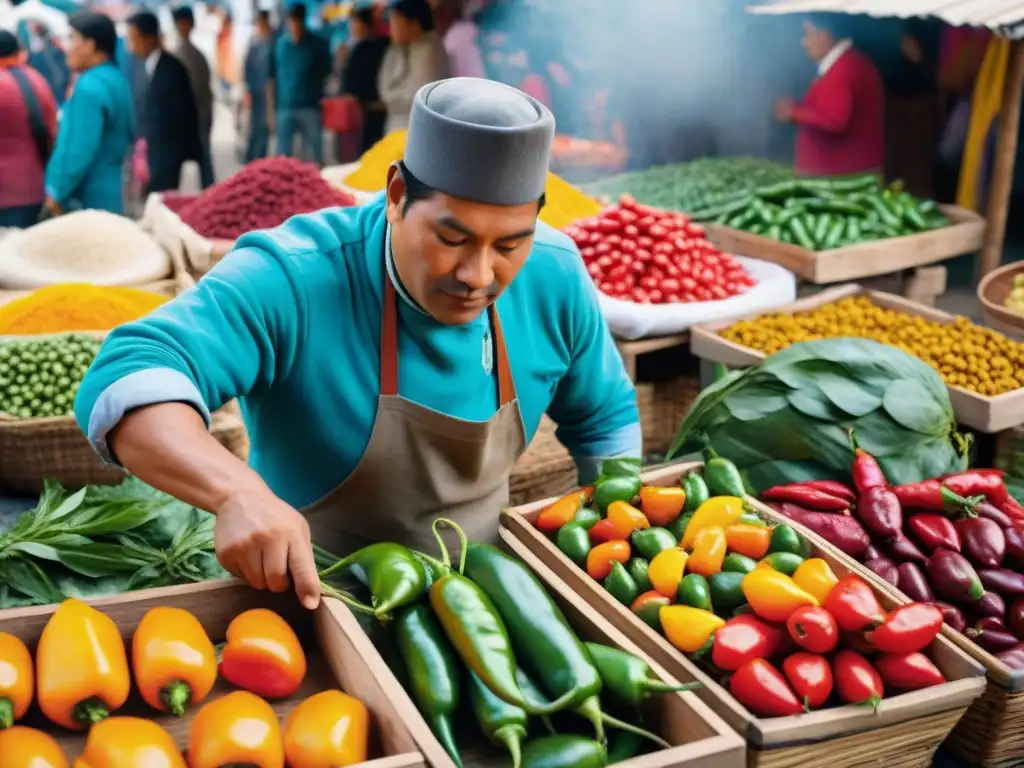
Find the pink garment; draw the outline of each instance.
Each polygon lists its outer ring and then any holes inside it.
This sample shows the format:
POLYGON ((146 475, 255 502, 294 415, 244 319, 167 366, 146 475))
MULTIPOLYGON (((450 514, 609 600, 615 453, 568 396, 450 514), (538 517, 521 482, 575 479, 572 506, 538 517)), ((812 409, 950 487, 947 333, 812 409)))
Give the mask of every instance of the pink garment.
POLYGON ((145 188, 149 181, 148 152, 148 147, 146 139, 139 139, 136 143, 133 150, 131 162, 132 178, 132 186, 134 191, 140 194, 145 188))
POLYGON ((546 82, 542 76, 534 73, 527 76, 519 86, 520 90, 536 99, 550 109, 551 107, 551 96, 546 82))
MULTIPOLYGON (((19 87, 10 71, 11 66, 0 66, 0 208, 29 206, 42 203, 45 197, 44 190, 45 167, 32 136, 27 105, 19 87)), ((30 83, 41 111, 43 120, 50 133, 51 145, 55 136, 57 105, 46 81, 37 71, 27 66, 19 66, 20 71, 30 83)))
POLYGON ((485 70, 482 55, 476 41, 479 33, 477 27, 470 21, 456 21, 451 25, 444 38, 444 46, 448 55, 451 77, 470 77, 485 78, 485 70))

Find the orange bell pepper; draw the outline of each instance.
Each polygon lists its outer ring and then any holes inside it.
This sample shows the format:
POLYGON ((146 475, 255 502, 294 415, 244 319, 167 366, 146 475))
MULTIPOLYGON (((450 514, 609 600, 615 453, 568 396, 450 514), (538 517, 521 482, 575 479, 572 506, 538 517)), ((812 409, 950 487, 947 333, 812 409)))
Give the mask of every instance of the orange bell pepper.
POLYGON ((687 526, 680 545, 685 549, 691 548, 697 533, 702 529, 708 527, 718 527, 724 530, 738 521, 743 512, 743 501, 740 497, 720 496, 711 498, 699 506, 687 526))
POLYGON ((802 589, 816 598, 820 604, 824 605, 829 595, 839 580, 825 560, 818 558, 811 558, 806 560, 798 566, 792 577, 793 581, 802 589))
POLYGON ((266 701, 247 691, 237 691, 204 704, 195 715, 190 730, 188 755, 190 768, 222 768, 227 765, 246 764, 261 768, 284 768, 284 750, 279 722, 274 711, 266 701))
POLYGON ((15 726, 0 732, 0 752, 3 768, 68 768, 69 764, 63 751, 55 739, 42 731, 22 726, 15 726))
POLYGON ((588 574, 595 580, 602 581, 610 574, 613 562, 627 563, 631 555, 631 548, 628 542, 616 540, 605 542, 594 547, 588 552, 586 564, 588 574))
POLYGON ((699 530, 694 538, 693 549, 688 561, 687 567, 689 571, 706 577, 710 576, 721 571, 724 559, 727 553, 727 544, 726 533, 721 527, 711 526, 699 530))
POLYGON ((74 762, 74 768, 187 768, 185 760, 170 734, 153 721, 134 717, 115 716, 107 719, 91 728, 83 752, 74 762))
POLYGON ((310 697, 297 706, 288 717, 284 729, 284 751, 288 768, 342 768, 366 761, 369 732, 369 713, 361 701, 338 690, 327 690, 310 697))
POLYGON ((588 497, 587 488, 571 493, 559 499, 540 512, 536 521, 536 527, 546 533, 555 533, 562 527, 572 521, 577 513, 586 501, 588 497))
POLYGON ((613 501, 608 506, 606 512, 606 519, 612 522, 621 530, 626 530, 630 534, 636 530, 650 528, 650 522, 639 509, 624 501, 613 501))
POLYGON ((689 555, 680 548, 669 548, 657 554, 650 563, 648 567, 648 576, 653 587, 661 594, 674 600, 678 594, 679 584, 683 578, 689 555))
POLYGON ((183 715, 187 706, 197 704, 206 698, 212 689, 217 677, 217 661, 214 646, 203 627, 193 615, 184 609, 162 606, 148 610, 138 625, 132 639, 132 663, 136 685, 147 704, 160 711, 168 711, 177 716, 183 715))
POLYGON ((643 514, 652 525, 659 526, 666 526, 680 515, 685 505, 686 499, 686 493, 680 486, 671 487, 643 486, 639 492, 643 514))
POLYGON ((10 727, 24 716, 32 701, 34 690, 34 673, 32 657, 27 647, 19 638, 7 633, 0 633, 0 730, 10 727))
POLYGON ((124 705, 129 695, 131 682, 126 651, 119 629, 111 618, 79 600, 69 599, 60 604, 41 632, 36 653, 37 677, 37 700, 44 715, 53 722, 70 729, 79 730, 97 723, 124 705))
POLYGON ((659 616, 666 638, 678 649, 686 653, 696 653, 706 646, 712 639, 715 632, 726 624, 724 619, 708 611, 683 605, 670 605, 660 608, 659 616))
POLYGON ((757 568, 745 576, 741 585, 743 593, 754 612, 761 618, 767 621, 780 623, 785 622, 796 609, 805 605, 818 606, 819 602, 813 595, 800 588, 790 577, 771 568, 757 568))
POLYGON ((744 523, 736 523, 725 529, 726 537, 729 551, 737 553, 756 560, 763 558, 769 549, 771 537, 771 530, 767 527, 744 523))
POLYGON ((297 691, 305 676, 307 668, 306 658, 296 634, 282 617, 267 609, 252 609, 237 616, 229 625, 226 632, 226 642, 222 652, 220 672, 223 677, 236 686, 266 698, 287 698, 297 691))

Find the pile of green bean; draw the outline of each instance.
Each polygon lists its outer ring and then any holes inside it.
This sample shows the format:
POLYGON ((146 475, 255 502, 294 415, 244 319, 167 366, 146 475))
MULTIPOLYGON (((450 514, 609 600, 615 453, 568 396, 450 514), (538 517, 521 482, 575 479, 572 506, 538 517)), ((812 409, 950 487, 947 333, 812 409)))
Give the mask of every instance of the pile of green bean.
POLYGON ((80 382, 100 347, 101 341, 82 335, 69 334, 59 336, 0 341, 0 412, 18 418, 29 418, 70 415, 73 411, 74 400, 80 382))

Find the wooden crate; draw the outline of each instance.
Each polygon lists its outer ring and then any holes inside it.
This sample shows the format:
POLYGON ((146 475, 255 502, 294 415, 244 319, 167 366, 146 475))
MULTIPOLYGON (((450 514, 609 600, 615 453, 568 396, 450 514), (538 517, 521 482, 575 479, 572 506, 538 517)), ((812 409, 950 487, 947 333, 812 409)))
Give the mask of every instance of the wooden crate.
MULTIPOLYGON (((261 607, 277 611, 293 626, 306 648, 308 664, 307 676, 300 690, 290 699, 271 703, 281 720, 301 701, 320 691, 339 687, 360 699, 371 713, 372 759, 360 764, 366 768, 425 768, 428 764, 417 747, 412 732, 417 724, 426 730, 426 724, 409 701, 395 701, 383 677, 391 672, 348 608, 338 601, 324 600, 316 612, 302 610, 291 594, 280 595, 252 590, 238 579, 140 591, 88 602, 112 618, 120 628, 128 650, 134 630, 148 609, 158 606, 172 606, 186 609, 198 618, 215 644, 223 641, 229 621, 245 610, 261 607)), ((56 607, 52 605, 0 611, 0 629, 25 641, 33 651, 41 632, 56 607)), ((116 714, 132 715, 155 720, 171 734, 181 749, 187 748, 189 730, 196 708, 191 709, 181 718, 159 714, 144 704, 134 689, 128 703, 116 714)), ((22 724, 37 727, 54 735, 70 757, 79 754, 85 742, 84 734, 67 732, 49 723, 34 705, 22 724)), ((233 689, 220 679, 207 701, 221 697, 233 689)))
MULTIPOLYGON (((947 385, 950 397, 958 422, 979 432, 995 433, 1024 423, 1024 388, 992 397, 983 396, 958 386, 947 385)), ((797 301, 776 311, 790 313, 811 310, 847 297, 864 295, 880 306, 941 323, 953 323, 955 316, 892 294, 868 290, 855 283, 822 291, 817 294, 797 301)), ((723 323, 704 324, 691 329, 691 350, 698 358, 735 367, 742 367, 757 364, 766 359, 764 353, 726 340, 718 333, 739 320, 723 323)), ((751 319, 759 315, 752 315, 742 319, 751 319)))
POLYGON ((856 244, 826 251, 815 251, 717 224, 707 224, 706 229, 711 240, 722 250, 768 261, 781 265, 807 281, 817 284, 837 283, 881 275, 932 264, 956 256, 978 251, 982 246, 986 224, 984 218, 970 210, 950 205, 943 205, 939 208, 952 221, 950 226, 917 234, 856 244))
MULTIPOLYGON (((518 540, 547 566, 561 580, 675 678, 683 681, 698 680, 706 686, 697 695, 748 741, 747 764, 749 768, 796 768, 809 765, 828 765, 832 768, 883 766, 887 768, 923 768, 930 766, 935 750, 985 688, 984 668, 945 637, 936 638, 929 653, 949 682, 937 687, 884 699, 875 713, 858 706, 844 706, 793 717, 763 719, 755 717, 709 676, 660 635, 613 598, 534 527, 533 521, 551 499, 518 509, 505 510, 502 517, 503 535, 518 540)), ((681 476, 702 466, 699 462, 673 464, 642 475, 646 485, 676 484, 681 476)), ((852 561, 816 537, 810 540, 816 556, 826 560, 840 578, 852 571, 852 561)), ((875 588, 884 607, 895 608, 899 603, 888 592, 875 588)))

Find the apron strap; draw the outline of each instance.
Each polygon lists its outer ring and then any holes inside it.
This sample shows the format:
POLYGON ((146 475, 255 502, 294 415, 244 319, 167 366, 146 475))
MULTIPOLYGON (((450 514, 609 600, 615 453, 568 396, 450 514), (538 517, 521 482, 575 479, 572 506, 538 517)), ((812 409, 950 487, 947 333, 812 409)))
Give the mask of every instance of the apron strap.
MULTIPOLYGON (((381 333, 381 354, 380 365, 381 369, 380 394, 386 396, 398 396, 398 317, 397 312, 398 300, 397 291, 386 269, 383 276, 384 282, 381 333)), ((503 333, 495 305, 491 304, 488 308, 494 336, 496 371, 498 382, 499 407, 512 403, 517 399, 503 333)))

